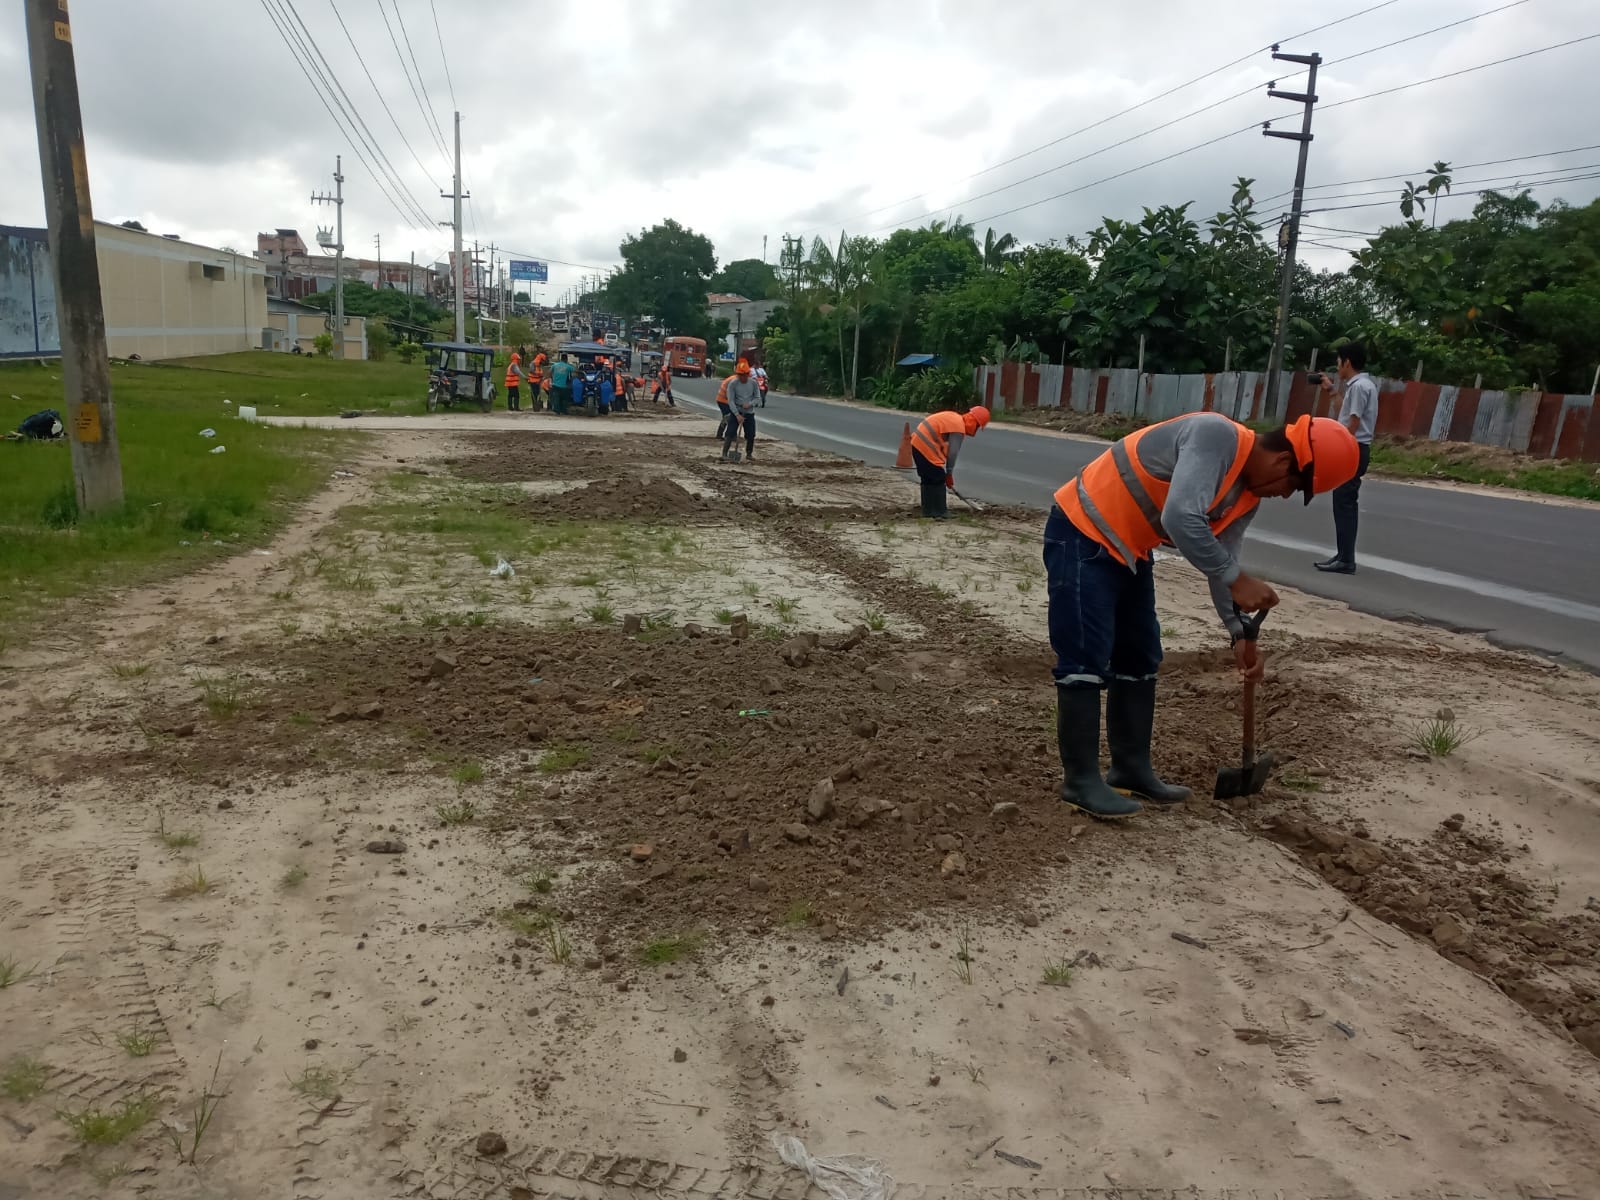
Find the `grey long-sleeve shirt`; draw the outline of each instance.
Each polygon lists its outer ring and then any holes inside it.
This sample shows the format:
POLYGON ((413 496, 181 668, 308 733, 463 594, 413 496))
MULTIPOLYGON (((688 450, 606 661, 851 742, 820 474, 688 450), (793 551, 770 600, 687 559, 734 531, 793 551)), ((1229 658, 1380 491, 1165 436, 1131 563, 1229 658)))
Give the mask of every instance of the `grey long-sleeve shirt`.
POLYGON ((945 469, 947 475, 953 475, 956 461, 959 451, 964 441, 965 434, 957 432, 945 434, 946 446, 946 458, 945 469))
POLYGON ((760 398, 759 385, 754 377, 740 378, 736 376, 729 380, 726 392, 726 396, 730 409, 745 414, 753 412, 760 398))

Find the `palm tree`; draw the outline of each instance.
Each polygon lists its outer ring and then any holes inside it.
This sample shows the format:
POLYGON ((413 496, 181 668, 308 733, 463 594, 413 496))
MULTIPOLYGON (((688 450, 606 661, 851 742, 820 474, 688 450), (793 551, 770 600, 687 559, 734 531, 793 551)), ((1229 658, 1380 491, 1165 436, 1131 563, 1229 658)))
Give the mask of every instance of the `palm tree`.
POLYGON ((1016 245, 1016 237, 1008 232, 997 237, 992 227, 987 229, 982 248, 984 270, 991 272, 999 272, 1003 267, 1005 262, 1012 254, 1016 245))
POLYGON ((1451 192, 1452 174, 1450 164, 1437 160, 1430 169, 1430 176, 1425 189, 1435 200, 1432 220, 1436 228, 1439 205, 1438 198, 1440 192, 1447 194, 1451 192))
POLYGON ((1416 211, 1426 211, 1426 196, 1428 192, 1425 185, 1419 185, 1414 182, 1406 182, 1403 187, 1400 198, 1400 209, 1404 217, 1409 221, 1415 220, 1416 211))

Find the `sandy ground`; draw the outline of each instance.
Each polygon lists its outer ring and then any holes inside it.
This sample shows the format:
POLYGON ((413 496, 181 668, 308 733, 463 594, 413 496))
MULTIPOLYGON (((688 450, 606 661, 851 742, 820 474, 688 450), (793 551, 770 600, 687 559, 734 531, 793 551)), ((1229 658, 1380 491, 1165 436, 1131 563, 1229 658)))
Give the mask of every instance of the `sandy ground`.
MULTIPOLYGON (((272 548, 118 600, 0 658, 4 839, 0 854, 0 1105, 0 1196, 584 1197, 635 1194, 801 1197, 809 1179, 780 1162, 773 1135, 794 1136, 811 1155, 859 1155, 905 1196, 1587 1197, 1600 1193, 1600 990, 1596 987, 1600 682, 1455 635, 1383 622, 1293 593, 1268 625, 1262 740, 1288 760, 1263 798, 1226 807, 1206 800, 1114 828, 1075 819, 1056 803, 1037 530, 1003 511, 937 526, 909 519, 910 483, 776 443, 734 468, 677 420, 524 438, 539 418, 449 416, 449 437, 382 419, 387 436, 312 502, 272 548), (1443 708, 1469 740, 1442 757, 1412 739, 1443 708), (807 810, 821 787, 837 810, 807 810)), ((1162 768, 1204 791, 1236 735, 1232 680, 1202 591, 1183 563, 1166 561, 1157 579, 1169 657, 1158 736, 1162 768)))

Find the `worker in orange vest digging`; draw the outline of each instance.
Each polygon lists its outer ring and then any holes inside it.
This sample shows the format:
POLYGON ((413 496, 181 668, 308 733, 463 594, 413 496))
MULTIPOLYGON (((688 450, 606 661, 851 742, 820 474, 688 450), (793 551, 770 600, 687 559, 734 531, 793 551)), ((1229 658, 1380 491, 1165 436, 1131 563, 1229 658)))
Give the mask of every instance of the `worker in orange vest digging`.
POLYGON ((657 402, 664 392, 669 407, 675 407, 675 401, 672 390, 672 378, 670 368, 664 361, 658 372, 652 396, 652 402, 657 402))
POLYGON ((1120 440, 1057 490, 1045 528, 1043 555, 1048 577, 1048 629, 1056 661, 1058 747, 1064 775, 1060 799, 1097 819, 1125 818, 1141 811, 1140 798, 1165 806, 1190 799, 1191 789, 1163 782, 1152 765, 1151 746, 1161 648, 1151 553, 1160 545, 1169 544, 1207 577, 1214 605, 1232 637, 1236 665, 1247 678, 1260 679, 1264 668, 1255 640, 1244 636, 1243 614, 1273 608, 1279 599, 1270 585, 1244 572, 1238 560, 1245 532, 1262 498, 1304 495, 1305 502, 1346 482, 1356 474, 1360 455, 1352 433, 1335 420, 1305 416, 1280 429, 1260 434, 1217 413, 1194 413, 1151 425, 1120 440), (1102 690, 1107 692, 1105 726, 1112 765, 1104 778, 1099 765, 1102 690))
POLYGON ((954 488, 956 459, 964 439, 975 435, 991 421, 990 411, 982 405, 973 407, 964 414, 946 410, 933 413, 920 422, 911 438, 913 459, 921 486, 921 515, 935 519, 944 519, 948 516, 946 490, 954 488))
POLYGON ((729 384, 735 377, 731 375, 722 379, 715 398, 716 403, 719 409, 719 426, 715 436, 719 440, 723 439, 731 419, 727 395, 729 384))

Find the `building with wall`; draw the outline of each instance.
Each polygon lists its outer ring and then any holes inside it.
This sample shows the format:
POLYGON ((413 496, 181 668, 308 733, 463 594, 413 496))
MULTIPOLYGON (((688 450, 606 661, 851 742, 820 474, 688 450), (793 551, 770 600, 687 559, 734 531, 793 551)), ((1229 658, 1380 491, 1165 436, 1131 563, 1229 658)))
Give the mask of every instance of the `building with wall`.
MULTIPOLYGON (((113 357, 155 359, 227 353, 259 347, 266 322, 267 286, 264 265, 253 257, 96 221, 95 238, 109 353, 113 357)), ((54 279, 45 230, 0 226, 0 357, 57 357, 60 351, 54 279)))
MULTIPOLYGON (((270 350, 291 353, 297 346, 303 354, 315 354, 315 338, 325 332, 332 332, 332 315, 325 310, 295 301, 269 297, 267 301, 267 323, 263 333, 263 347, 270 350)), ((348 359, 363 359, 367 358, 366 317, 346 315, 345 320, 345 338, 344 357, 348 359)))

